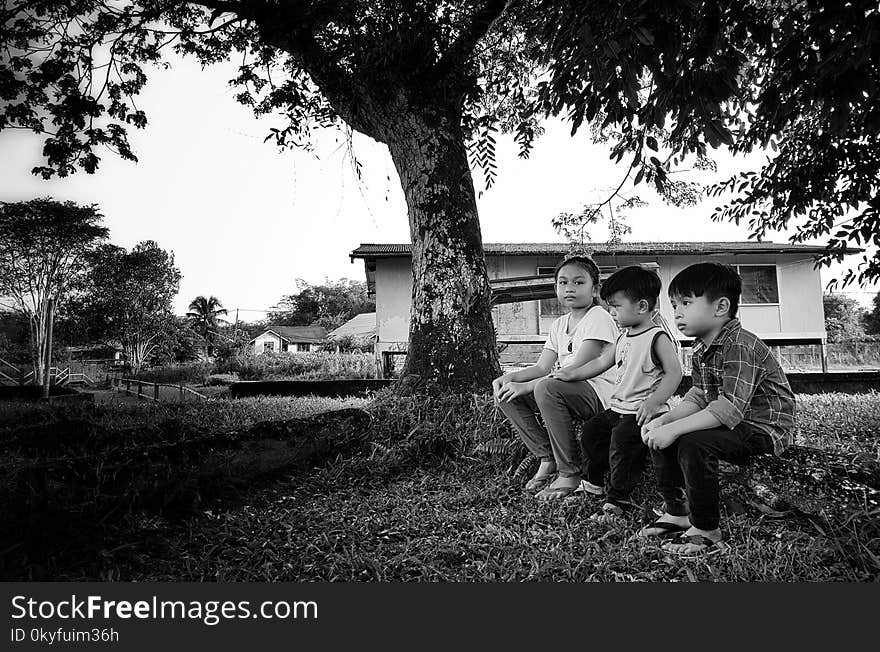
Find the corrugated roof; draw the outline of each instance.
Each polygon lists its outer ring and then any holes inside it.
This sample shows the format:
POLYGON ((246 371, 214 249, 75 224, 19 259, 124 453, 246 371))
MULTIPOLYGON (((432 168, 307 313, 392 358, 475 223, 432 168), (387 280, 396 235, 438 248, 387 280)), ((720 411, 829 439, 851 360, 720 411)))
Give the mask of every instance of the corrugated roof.
MULTIPOLYGON (((677 242, 632 242, 610 243, 589 243, 595 255, 679 255, 741 253, 757 254, 764 253, 794 253, 815 254, 825 251, 824 245, 816 245, 749 241, 729 242, 677 242)), ((569 252, 569 245, 565 243, 485 243, 483 248, 486 255, 531 255, 564 256, 569 252)), ((408 244, 363 243, 350 253, 350 258, 378 258, 411 256, 412 246, 408 244)), ((864 252, 859 248, 847 248, 844 253, 851 254, 864 252)))
POLYGON ((327 340, 327 332, 325 328, 317 326, 304 326, 300 327, 284 326, 274 326, 265 330, 262 334, 269 332, 273 332, 277 334, 287 341, 295 343, 319 343, 327 340))
POLYGON ((328 338, 332 339, 338 337, 346 336, 361 337, 369 337, 375 335, 377 330, 377 316, 374 311, 369 313, 362 313, 357 315, 329 333, 328 338))

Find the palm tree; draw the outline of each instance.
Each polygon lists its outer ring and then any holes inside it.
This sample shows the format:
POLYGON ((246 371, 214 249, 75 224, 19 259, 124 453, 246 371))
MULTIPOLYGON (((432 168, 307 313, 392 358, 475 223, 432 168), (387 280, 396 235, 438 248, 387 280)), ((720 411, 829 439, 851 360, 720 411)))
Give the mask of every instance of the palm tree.
POLYGON ((224 321, 218 317, 227 314, 227 310, 223 306, 219 299, 213 295, 207 298, 199 294, 188 306, 189 311, 186 315, 191 321, 191 326, 203 337, 206 347, 206 354, 210 357, 213 351, 213 341, 218 332, 219 322, 224 321))

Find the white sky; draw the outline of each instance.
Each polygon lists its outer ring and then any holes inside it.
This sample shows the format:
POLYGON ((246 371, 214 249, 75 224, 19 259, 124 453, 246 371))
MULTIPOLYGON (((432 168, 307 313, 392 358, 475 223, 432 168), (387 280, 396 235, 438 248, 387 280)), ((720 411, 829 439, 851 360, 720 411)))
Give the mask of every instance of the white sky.
MULTIPOLYGON (((348 254, 362 242, 409 242, 405 203, 396 172, 384 145, 355 134, 353 151, 363 167, 363 178, 358 182, 340 132, 330 131, 320 134, 313 153, 295 150, 280 152, 264 139, 270 126, 284 125, 271 119, 257 120, 249 109, 237 103, 226 81, 233 76, 234 66, 226 63, 202 70, 196 62, 171 58, 171 70, 154 69, 137 105, 149 115, 148 128, 128 132, 139 163, 126 162, 106 150, 98 172, 49 181, 30 175, 30 168, 42 163, 37 136, 20 131, 0 133, 0 200, 15 201, 44 196, 100 206, 113 243, 128 248, 149 238, 173 253, 183 276, 174 309, 181 315, 196 295, 217 295, 233 316, 238 307, 242 321, 259 320, 283 295, 295 292, 296 277, 313 283, 345 277, 364 281, 363 261, 350 262, 348 254)), ((478 200, 484 242, 561 242, 549 221, 560 212, 579 212, 585 202, 603 199, 622 177, 626 168, 610 164, 607 146, 591 144, 585 130, 572 139, 565 124, 551 121, 528 160, 518 159, 511 138, 498 139, 498 182, 478 200)), ((667 206, 643 183, 637 193, 651 205, 633 214, 628 241, 705 240, 747 240, 746 227, 711 222, 709 216, 719 200, 711 199, 688 210, 667 206)), ((721 155, 718 179, 744 164, 721 155)), ((877 289, 849 287, 865 305, 877 289)), ((602 226, 593 229, 592 240, 604 241, 607 231, 602 226)), ((823 271, 825 282, 835 274, 823 271)))

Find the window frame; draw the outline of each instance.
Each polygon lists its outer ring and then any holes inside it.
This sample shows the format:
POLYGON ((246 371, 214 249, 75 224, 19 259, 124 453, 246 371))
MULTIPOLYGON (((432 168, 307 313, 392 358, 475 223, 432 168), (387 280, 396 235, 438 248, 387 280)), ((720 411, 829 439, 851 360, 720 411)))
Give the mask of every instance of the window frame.
POLYGON ((740 268, 745 267, 773 267, 775 272, 777 302, 769 302, 747 303, 742 301, 742 294, 741 292, 739 306, 781 306, 781 285, 779 275, 779 266, 775 263, 734 263, 734 267, 742 280, 742 273, 740 272, 740 268))

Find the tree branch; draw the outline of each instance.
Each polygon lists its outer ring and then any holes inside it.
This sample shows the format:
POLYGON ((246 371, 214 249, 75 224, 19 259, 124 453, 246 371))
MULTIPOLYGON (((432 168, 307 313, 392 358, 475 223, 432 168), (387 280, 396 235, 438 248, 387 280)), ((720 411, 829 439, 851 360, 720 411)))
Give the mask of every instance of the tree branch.
POLYGON ((442 56, 435 67, 435 71, 440 78, 445 78, 450 72, 459 68, 471 57, 478 41, 487 33, 495 22, 514 0, 487 0, 474 13, 469 23, 463 29, 456 39, 442 56))

